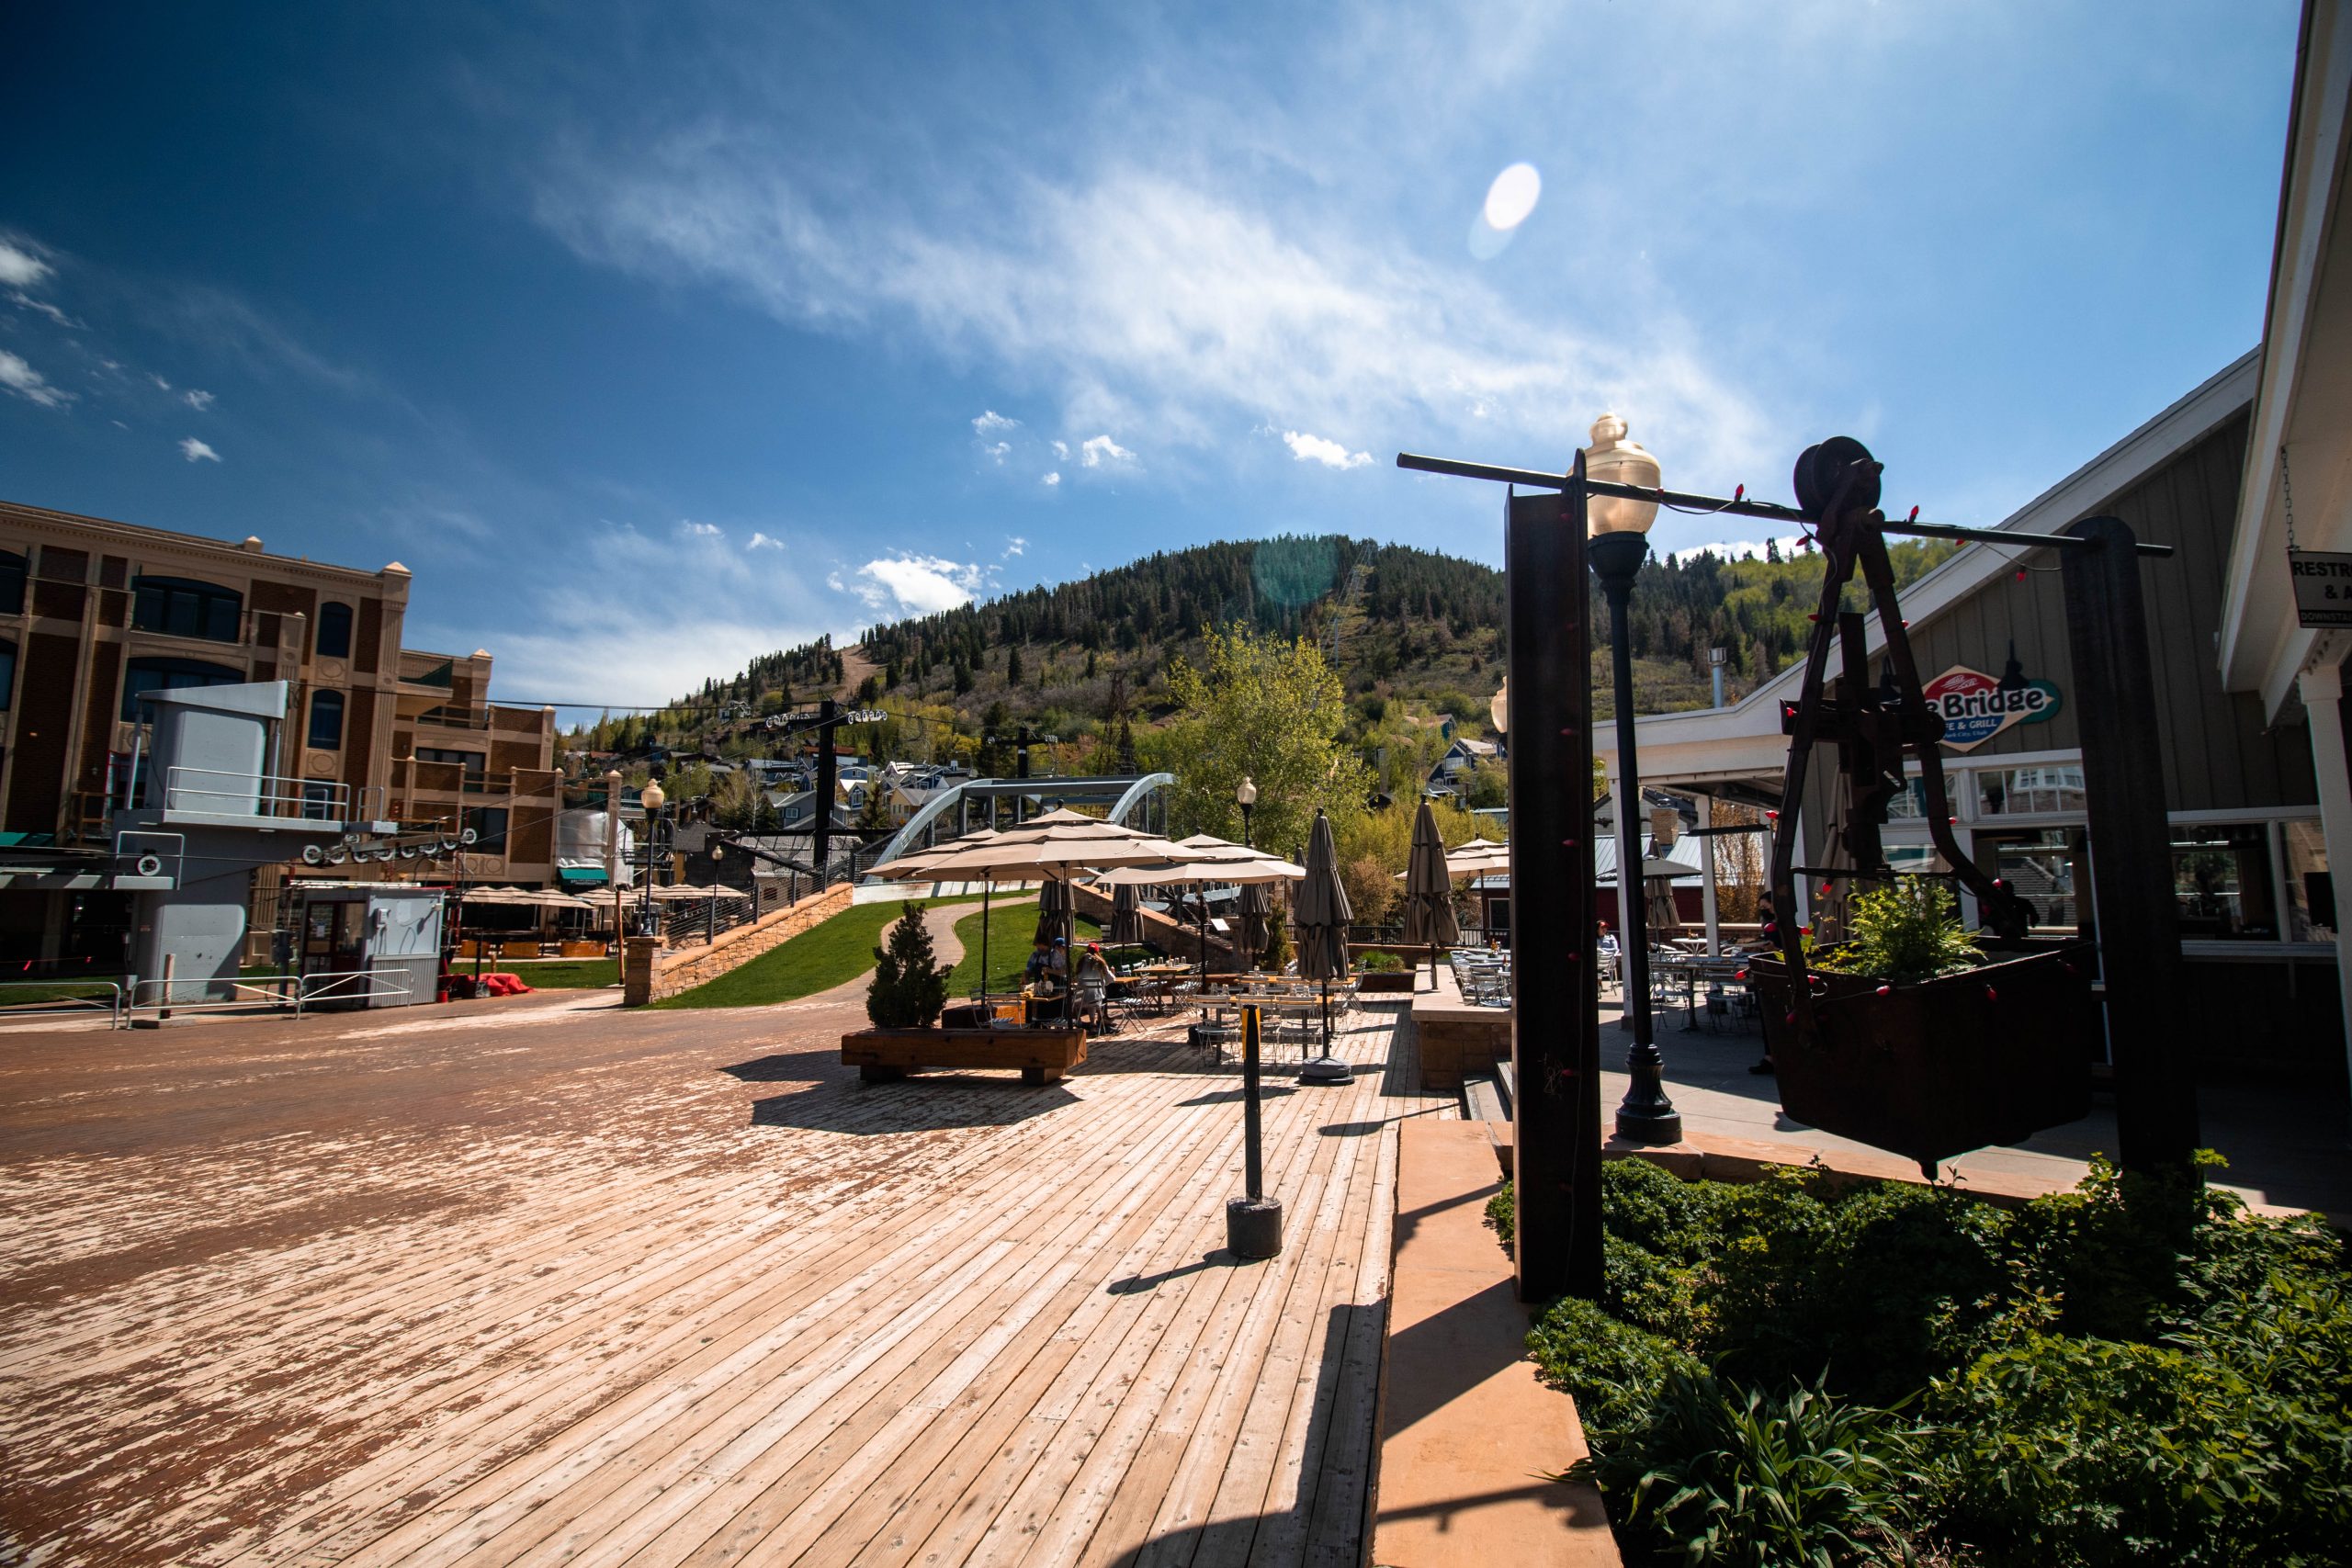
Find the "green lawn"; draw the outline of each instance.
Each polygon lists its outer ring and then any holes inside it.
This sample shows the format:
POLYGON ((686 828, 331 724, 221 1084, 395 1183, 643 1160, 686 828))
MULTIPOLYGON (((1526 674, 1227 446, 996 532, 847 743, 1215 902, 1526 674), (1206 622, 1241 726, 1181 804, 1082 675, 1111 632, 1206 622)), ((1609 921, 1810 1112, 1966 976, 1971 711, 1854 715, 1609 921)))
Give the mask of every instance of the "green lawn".
MULTIPOLYGON (((995 904, 989 912, 989 992, 1001 993, 1019 989, 1033 944, 1039 912, 1034 897, 1019 904, 995 904)), ((950 998, 968 997, 979 984, 981 915, 978 911, 957 920, 955 931, 966 952, 949 980, 950 998)), ((1077 924, 1079 943, 1100 940, 1101 927, 1081 914, 1077 924)))
POLYGON ((107 983, 62 980, 21 984, 14 983, 0 988, 0 1008, 28 1007, 56 1004, 70 1000, 105 1001, 110 1004, 114 996, 113 987, 107 983))
MULTIPOLYGON (((854 907, 708 983, 651 1005, 656 1007, 694 1009, 760 1006, 788 1001, 826 990, 870 972, 884 928, 899 917, 901 902, 894 900, 854 907)), ((977 902, 976 897, 933 901, 956 904, 977 902)))

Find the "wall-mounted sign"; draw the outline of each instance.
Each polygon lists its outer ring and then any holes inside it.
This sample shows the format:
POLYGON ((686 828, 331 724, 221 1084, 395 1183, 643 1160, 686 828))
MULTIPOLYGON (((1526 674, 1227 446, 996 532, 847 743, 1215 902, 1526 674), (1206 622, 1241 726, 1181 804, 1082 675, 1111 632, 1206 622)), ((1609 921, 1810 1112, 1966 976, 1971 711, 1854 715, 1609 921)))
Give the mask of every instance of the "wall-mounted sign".
POLYGON ((1963 751, 1973 750, 2017 724, 2047 722, 2060 710, 2063 699, 2057 688, 2048 681, 2024 679, 2012 660, 2009 671, 2002 680, 1963 666, 1956 666, 1925 683, 1922 690, 1928 704, 1945 721, 1944 745, 1963 751))
POLYGON ((2289 565, 2300 626, 2305 628, 2352 627, 2352 554, 2290 551, 2289 565))

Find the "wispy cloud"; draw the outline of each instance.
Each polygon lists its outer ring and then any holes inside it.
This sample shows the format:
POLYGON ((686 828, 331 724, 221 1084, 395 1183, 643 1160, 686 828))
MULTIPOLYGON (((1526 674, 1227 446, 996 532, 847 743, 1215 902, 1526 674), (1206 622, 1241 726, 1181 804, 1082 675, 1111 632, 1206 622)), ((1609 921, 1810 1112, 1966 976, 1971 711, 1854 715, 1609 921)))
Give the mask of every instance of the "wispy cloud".
POLYGON ((46 316, 62 328, 68 330, 80 330, 83 323, 74 319, 53 303, 31 297, 20 290, 11 290, 7 297, 17 306, 46 316))
POLYGON ((1062 477, 1058 471, 1049 471, 1042 476, 1041 483, 1047 487, 1057 487, 1061 482, 1062 477))
MULTIPOLYGON (((1736 541, 1716 541, 1673 550, 1667 558, 1679 562, 1686 562, 1710 552, 1721 559, 1762 558, 1768 553, 1768 540, 1739 540, 1736 541)), ((1804 542, 1803 536, 1789 536, 1770 540, 1769 545, 1776 545, 1783 558, 1799 553, 1804 542)))
POLYGON ((785 548, 783 541, 763 532, 754 531, 745 547, 748 552, 764 549, 781 550, 785 548))
POLYGON ((968 604, 986 586, 986 574, 979 566, 933 556, 905 554, 872 560, 857 569, 856 581, 847 585, 874 610, 920 615, 937 613, 968 604))
POLYGON ((1002 465, 1011 450, 1010 442, 997 442, 983 448, 987 455, 998 465, 1002 465))
POLYGON ((1051 444, 1056 457, 1060 460, 1067 460, 1070 454, 1070 449, 1066 442, 1059 440, 1054 440, 1051 444))
POLYGON ((1283 433, 1282 438, 1296 460, 1316 462, 1333 468, 1347 469, 1367 465, 1373 461, 1369 453, 1360 451, 1351 453, 1341 444, 1318 435, 1292 431, 1283 433))
POLYGON ((198 438, 190 437, 180 440, 178 446, 186 460, 191 463, 205 461, 218 463, 222 460, 217 451, 207 443, 198 438))
POLYGON ((36 254, 29 242, 0 239, 0 283, 20 288, 37 288, 54 272, 54 268, 36 254))
POLYGON ((75 396, 49 383, 41 374, 18 355, 0 349, 0 389, 43 407, 62 408, 75 396))
POLYGON ((1007 539, 1005 547, 1000 558, 1012 558, 1024 555, 1028 543, 1027 537, 1019 536, 1010 536, 1007 539))
POLYGON ((208 390, 191 389, 183 394, 183 400, 190 407, 198 412, 207 412, 215 400, 215 394, 208 390))
POLYGON ((171 382, 160 374, 150 372, 149 378, 155 387, 164 392, 169 393, 174 389, 171 382))
POLYGON ((1127 462, 1135 459, 1136 453, 1121 446, 1106 434, 1085 440, 1080 446, 1080 460, 1083 467, 1093 468, 1108 463, 1127 462))
POLYGON ((692 538, 716 539, 724 537, 724 530, 716 525, 689 520, 681 520, 679 526, 681 533, 692 538))
POLYGON ((1018 428, 1021 422, 1000 414, 989 409, 970 422, 977 435, 984 436, 996 433, 1018 428))

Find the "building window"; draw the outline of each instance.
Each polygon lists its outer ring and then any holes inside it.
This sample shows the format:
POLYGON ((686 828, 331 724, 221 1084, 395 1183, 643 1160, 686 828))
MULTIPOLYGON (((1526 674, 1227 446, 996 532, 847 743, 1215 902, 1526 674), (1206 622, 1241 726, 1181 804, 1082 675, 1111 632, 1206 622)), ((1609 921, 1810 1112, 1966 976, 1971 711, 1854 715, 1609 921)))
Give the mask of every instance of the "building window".
POLYGON ((2300 818, 2281 822, 2290 941, 2330 941, 2335 939, 2338 918, 2322 823, 2316 818, 2300 818))
POLYGON ((2081 765, 2067 765, 1985 770, 1976 773, 1980 811, 1984 816, 2040 814, 2081 813, 2086 808, 2081 765))
POLYGON ((243 682, 248 678, 243 671, 197 660, 145 657, 127 661, 120 716, 127 721, 141 719, 139 698, 151 692, 199 688, 243 682))
POLYGON ((337 819, 338 790, 333 784, 311 782, 301 785, 301 817, 311 820, 330 821, 337 819))
POLYGON ((345 699, 343 694, 334 691, 321 691, 314 694, 311 703, 307 742, 313 748, 329 750, 339 749, 343 742, 345 699))
POLYGON ((1889 798, 1886 817, 1890 822, 1917 821, 1926 819, 1927 807, 1924 778, 1913 778, 1906 782, 1904 788, 1889 798))
POLYGON ((486 755, 480 752, 419 746, 413 754, 418 761, 459 766, 462 776, 463 793, 486 793, 486 755))
POLYGON ((239 641, 242 601, 240 593, 222 586, 192 580, 141 576, 134 581, 133 626, 136 630, 231 643, 239 641))
POLYGON ((27 557, 15 552, 0 551, 0 614, 17 615, 23 612, 28 568, 27 557))
POLYGON ((2268 833, 2260 824, 2176 824, 2172 828, 2173 878, 2181 935, 2185 940, 2280 940, 2271 881, 2268 833))
POLYGON ((0 712, 6 712, 11 705, 17 655, 16 644, 0 641, 0 712))
POLYGON ((314 657, 322 659, 347 659, 350 654, 353 617, 351 606, 330 601, 320 607, 314 641, 314 657))
POLYGON ((2038 829, 1997 833, 1977 832, 1973 838, 1973 857, 1980 869, 2003 881, 2031 908, 2033 927, 2079 931, 2086 901, 2079 896, 2088 886, 2086 835, 2083 829, 2054 827, 2038 829))
POLYGON ((470 848, 477 853, 502 854, 505 852, 509 813, 505 807, 468 807, 463 812, 462 820, 464 827, 473 829, 477 839, 470 848))

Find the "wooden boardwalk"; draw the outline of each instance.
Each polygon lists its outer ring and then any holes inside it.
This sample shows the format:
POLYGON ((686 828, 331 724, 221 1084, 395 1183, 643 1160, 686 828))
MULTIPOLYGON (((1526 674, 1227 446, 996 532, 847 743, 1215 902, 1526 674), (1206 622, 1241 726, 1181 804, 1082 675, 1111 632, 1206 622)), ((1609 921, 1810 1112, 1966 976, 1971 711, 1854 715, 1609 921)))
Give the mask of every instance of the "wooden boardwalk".
POLYGON ((1423 1094, 1394 1009, 1351 1013, 1339 1046, 1361 1069, 1353 1087, 1311 1089, 1269 1076, 1267 1180, 1289 1211, 1284 1256, 1250 1266, 1221 1253, 1224 1201, 1240 1190, 1239 1075, 1159 1032, 1108 1039, 1066 1084, 1026 1089, 1010 1076, 933 1074, 902 1085, 860 1086, 834 1059, 856 1011, 839 996, 756 1013, 620 1014, 590 998, 471 1005, 427 1018, 212 1025, 152 1034, 0 1036, 0 1563, 928 1563, 1358 1564, 1363 1558, 1399 1120, 1452 1111, 1423 1094))

